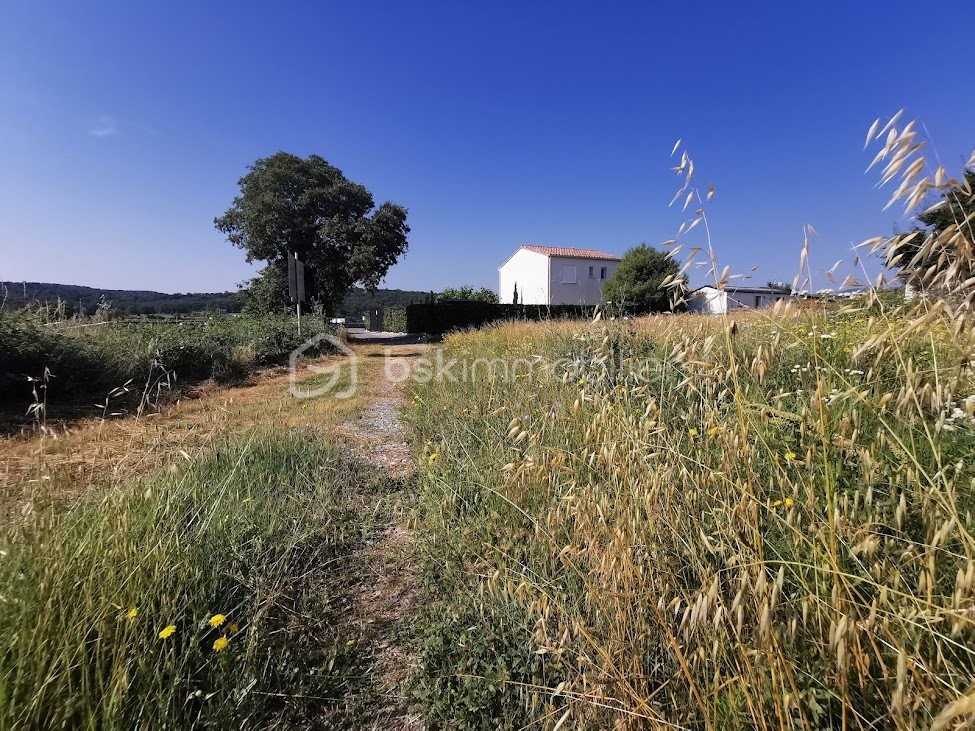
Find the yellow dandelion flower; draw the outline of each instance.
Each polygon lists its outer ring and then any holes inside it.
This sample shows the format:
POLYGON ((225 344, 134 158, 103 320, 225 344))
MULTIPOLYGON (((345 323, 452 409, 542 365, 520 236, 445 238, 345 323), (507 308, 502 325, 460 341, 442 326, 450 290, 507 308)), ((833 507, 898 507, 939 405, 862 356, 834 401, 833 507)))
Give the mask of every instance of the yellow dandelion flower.
POLYGON ((691 427, 688 432, 688 434, 692 437, 694 437, 698 435, 698 429, 694 427, 691 427))
POLYGON ((176 626, 171 624, 167 626, 159 632, 159 637, 162 639, 166 639, 170 637, 176 630, 176 626))
POLYGON ((781 500, 777 500, 772 503, 772 507, 778 507, 782 505, 783 503, 784 502, 780 499, 781 500))
POLYGON ((221 636, 213 642, 213 650, 217 652, 221 652, 227 648, 229 644, 229 641, 225 634, 221 636))
POLYGON ((215 628, 221 626, 225 622, 226 618, 225 615, 219 613, 212 616, 209 620, 209 626, 215 628))
POLYGON ((712 426, 707 430, 707 434, 708 436, 712 436, 716 435, 719 431, 719 428, 716 426, 712 426))
POLYGON ((139 613, 137 608, 133 606, 126 614, 126 618, 133 619, 137 617, 139 613))
POLYGON ((790 507, 794 505, 794 501, 792 497, 789 497, 785 498, 784 503, 787 507, 790 507))
POLYGON ((438 452, 434 452, 429 455, 428 460, 431 464, 435 462, 438 457, 438 452))
POLYGON ((796 459, 797 455, 792 450, 788 450, 784 453, 784 457, 787 462, 790 462, 796 459))
POLYGON ((586 384, 586 380, 583 378, 582 378, 578 381, 578 385, 581 386, 582 386, 586 384))

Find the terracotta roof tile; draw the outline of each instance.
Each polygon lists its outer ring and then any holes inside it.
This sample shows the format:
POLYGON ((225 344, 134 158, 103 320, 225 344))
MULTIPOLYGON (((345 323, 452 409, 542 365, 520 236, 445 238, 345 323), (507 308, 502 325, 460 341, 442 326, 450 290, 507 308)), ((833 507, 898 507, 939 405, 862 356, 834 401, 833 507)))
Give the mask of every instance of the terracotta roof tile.
POLYGON ((602 251, 591 249, 565 247, 547 246, 531 244, 522 244, 521 248, 548 256, 557 257, 565 257, 614 261, 620 261, 622 257, 602 251))

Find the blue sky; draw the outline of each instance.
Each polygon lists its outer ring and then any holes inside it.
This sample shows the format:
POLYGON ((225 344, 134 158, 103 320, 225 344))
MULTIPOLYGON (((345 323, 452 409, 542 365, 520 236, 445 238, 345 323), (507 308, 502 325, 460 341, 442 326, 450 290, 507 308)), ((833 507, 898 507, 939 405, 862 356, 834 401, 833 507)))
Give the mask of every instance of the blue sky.
POLYGON ((720 260, 739 272, 759 264, 755 279, 793 278, 806 222, 817 227, 811 261, 822 270, 849 253, 851 244, 907 222, 882 209, 885 197, 865 174, 864 134, 872 120, 903 107, 926 124, 943 162, 956 170, 975 144, 975 99, 968 81, 975 3, 844 2, 583 3, 341 2, 5 3, 0 13, 0 278, 185 292, 231 289, 254 271, 211 225, 230 202, 248 163, 278 150, 320 154, 382 199, 407 205, 412 229, 410 252, 389 274, 384 286, 427 290, 465 283, 497 287, 497 267, 522 242, 600 248, 619 253, 642 241, 654 244, 670 238, 682 217, 667 205, 675 188, 669 153, 676 138, 683 138, 695 159, 700 182, 717 186, 709 217, 720 260))

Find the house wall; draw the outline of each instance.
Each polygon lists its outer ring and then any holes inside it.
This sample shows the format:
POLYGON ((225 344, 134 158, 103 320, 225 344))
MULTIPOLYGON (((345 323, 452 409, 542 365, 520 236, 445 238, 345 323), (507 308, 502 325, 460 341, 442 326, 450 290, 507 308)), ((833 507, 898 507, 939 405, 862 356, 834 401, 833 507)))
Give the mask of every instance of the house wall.
POLYGON ((731 310, 742 309, 758 309, 772 305, 780 299, 787 299, 792 295, 785 293, 774 293, 728 290, 722 291, 712 287, 702 287, 691 295, 688 301, 688 310, 695 312, 701 312, 711 314, 724 314, 731 310))
POLYGON ((758 309, 773 305, 777 300, 789 298, 792 295, 784 293, 767 293, 739 292, 732 291, 728 293, 728 309, 740 309, 744 308, 753 309, 758 309))
POLYGON ((602 286, 606 280, 601 278, 601 268, 606 267, 606 279, 620 266, 618 261, 570 258, 566 257, 550 257, 550 300, 547 304, 595 305, 602 301, 602 286), (565 282, 563 274, 565 266, 575 266, 575 282, 565 282), (594 276, 590 277, 589 271, 592 266, 594 276))
POLYGON ((515 283, 517 283, 520 304, 548 304, 549 259, 545 255, 525 249, 519 249, 509 260, 499 268, 499 303, 511 305, 515 283))
POLYGON ((704 287, 693 293, 688 299, 687 303, 689 311, 710 314, 725 314, 728 309, 727 293, 711 287, 704 287))

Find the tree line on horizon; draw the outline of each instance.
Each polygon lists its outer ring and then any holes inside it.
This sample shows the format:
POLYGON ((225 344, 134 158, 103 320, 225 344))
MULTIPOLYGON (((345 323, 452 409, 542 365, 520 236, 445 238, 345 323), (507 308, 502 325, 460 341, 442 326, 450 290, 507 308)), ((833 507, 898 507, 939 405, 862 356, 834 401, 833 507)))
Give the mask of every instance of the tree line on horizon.
MULTIPOLYGON (((32 282, 9 282, 0 282, 0 304, 3 309, 13 310, 41 306, 52 308, 61 305, 65 317, 94 314, 102 302, 108 303, 114 313, 121 315, 178 315, 212 311, 235 313, 243 312, 248 301, 246 290, 205 293, 179 293, 173 294, 140 290, 109 290, 78 285, 32 282)), ((409 304, 428 301, 432 293, 423 291, 380 288, 371 293, 360 287, 355 287, 345 295, 335 313, 339 315, 355 315, 371 308, 404 307, 409 304)))
MULTIPOLYGON (((0 281, 0 309, 15 310, 33 306, 57 307, 60 302, 65 317, 80 315, 93 315, 103 303, 108 304, 113 312, 122 315, 178 315, 214 311, 237 313, 245 311, 248 301, 246 287, 235 291, 168 294, 149 290, 111 290, 70 284, 0 281)), ((497 293, 486 287, 475 288, 469 284, 458 287, 447 287, 439 292, 430 291, 378 288, 372 293, 362 287, 354 287, 348 292, 333 313, 337 316, 355 316, 371 309, 403 308, 411 304, 458 300, 497 302, 497 293)), ((278 312, 292 312, 291 305, 282 303, 278 312)), ((251 314, 261 314, 269 311, 251 308, 251 314)))

